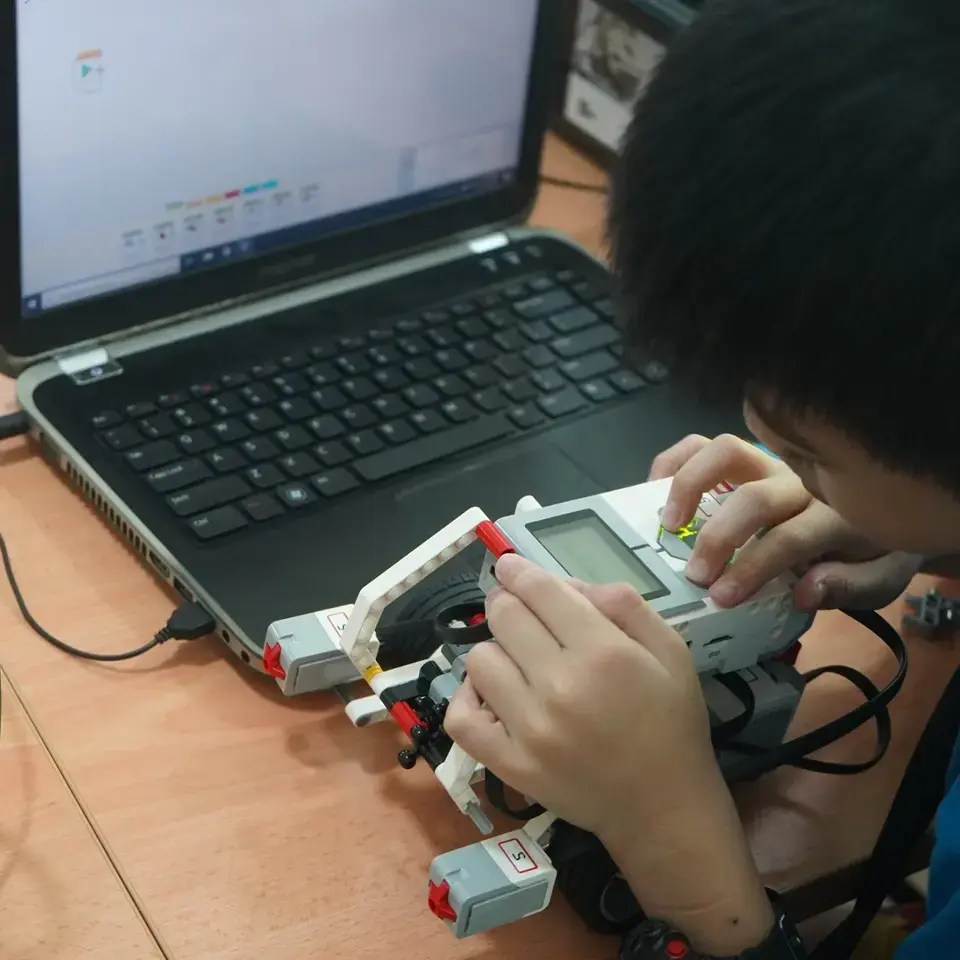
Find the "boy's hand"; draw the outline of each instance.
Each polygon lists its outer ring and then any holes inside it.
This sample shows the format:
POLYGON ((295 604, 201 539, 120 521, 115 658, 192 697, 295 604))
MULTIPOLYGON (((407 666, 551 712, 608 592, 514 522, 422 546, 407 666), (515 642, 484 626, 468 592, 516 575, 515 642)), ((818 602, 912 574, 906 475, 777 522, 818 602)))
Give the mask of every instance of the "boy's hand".
POLYGON ((454 741, 506 783, 569 822, 598 835, 626 875, 638 899, 649 913, 674 922, 704 944, 721 944, 726 952, 736 953, 739 940, 725 941, 727 918, 737 916, 735 935, 759 942, 770 913, 744 841, 737 814, 714 757, 705 703, 685 642, 627 586, 575 586, 512 554, 499 560, 495 573, 501 586, 487 600, 488 624, 497 642, 477 645, 467 657, 467 681, 449 705, 444 726, 454 741))
POLYGON ((733 606, 746 600, 762 586, 788 569, 802 576, 794 591, 798 606, 812 610, 843 606, 877 609, 897 599, 920 568, 921 558, 901 553, 884 554, 859 535, 829 507, 814 498, 788 466, 738 438, 724 435, 713 440, 691 435, 656 458, 649 479, 674 478, 663 516, 664 525, 675 529, 692 519, 703 493, 725 480, 739 486, 699 533, 686 574, 693 581, 711 587, 711 597, 721 606, 733 606), (734 550, 744 547, 733 564, 726 566, 734 550), (750 539, 765 530, 761 539, 750 539))

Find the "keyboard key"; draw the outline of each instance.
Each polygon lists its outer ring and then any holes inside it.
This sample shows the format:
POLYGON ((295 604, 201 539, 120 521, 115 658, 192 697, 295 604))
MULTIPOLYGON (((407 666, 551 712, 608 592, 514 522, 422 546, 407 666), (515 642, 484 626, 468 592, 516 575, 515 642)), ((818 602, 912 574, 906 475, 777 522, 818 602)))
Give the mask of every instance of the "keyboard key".
POLYGON ((498 417, 480 419, 464 425, 448 429, 354 462, 354 468, 364 480, 371 482, 383 479, 445 459, 494 441, 509 434, 511 430, 506 420, 498 417))
POLYGON ((538 369, 550 366, 556 361, 556 356, 545 346, 541 345, 537 345, 526 349, 523 353, 523 357, 527 364, 533 368, 538 369))
POLYGON ((271 362, 266 362, 252 367, 251 374, 254 379, 263 379, 274 376, 280 373, 281 369, 278 364, 271 362))
POLYGON ((617 369, 619 365, 616 359, 607 351, 599 351, 559 365, 561 372, 570 379, 576 382, 587 381, 611 372, 617 369))
POLYGON ((477 410, 468 401, 461 399, 450 400, 442 404, 441 409, 443 413, 448 419, 454 423, 464 423, 476 418, 479 414, 477 410))
POLYGON ((91 420, 91 424, 95 430, 104 430, 119 424, 122 422, 122 417, 114 411, 102 411, 94 416, 91 420))
POLYGON ((479 306, 483 309, 490 309, 497 306, 501 303, 501 298, 499 294, 495 292, 490 292, 480 296, 477 301, 479 306))
POLYGON ((311 483, 314 488, 321 496, 328 498, 340 495, 358 487, 360 483, 345 469, 336 469, 313 477, 311 483))
POLYGON ((166 414, 160 414, 141 420, 139 426, 142 433, 147 437, 154 440, 167 437, 176 432, 177 427, 171 417, 166 414))
POLYGON ((307 391, 310 385, 304 377, 296 373, 286 373, 273 378, 271 382, 273 386, 281 396, 291 397, 307 391))
POLYGON ((176 442, 184 452, 190 455, 200 454, 212 449, 217 445, 215 440, 210 434, 203 430, 195 430, 191 431, 187 431, 177 435, 176 442))
POLYGON ((409 380, 400 368, 391 368, 386 370, 378 370, 374 372, 373 377, 374 381, 379 384, 382 390, 389 392, 398 391, 408 384, 409 380))
POLYGON ((449 422, 440 414, 436 410, 429 409, 418 411, 412 414, 409 419, 419 431, 425 434, 434 433, 450 426, 449 422))
POLYGON ((520 329, 523 334, 527 339, 536 343, 541 343, 551 339, 554 335, 553 330, 542 320, 521 324, 520 329))
POLYGON ((212 480, 168 496, 166 501, 178 516, 189 516, 221 506, 241 498, 251 493, 251 488, 241 477, 234 475, 212 480))
POLYGON ((442 324, 448 322, 451 318, 451 314, 449 311, 435 308, 424 312, 421 316, 422 322, 431 325, 442 324))
POLYGON ((468 318, 460 320, 456 323, 456 328, 465 339, 470 340, 481 338, 485 336, 490 332, 488 327, 484 320, 477 316, 473 316, 468 318))
POLYGON ((157 399, 157 406, 163 409, 167 409, 182 406, 188 403, 190 398, 188 393, 180 391, 170 392, 160 395, 157 399))
POLYGON ((415 336, 401 338, 396 343, 402 352, 409 357, 428 355, 432 352, 432 348, 423 337, 415 336))
POLYGON ((462 353, 457 349, 446 349, 437 351, 434 357, 435 362, 446 372, 455 372, 463 369, 468 366, 471 361, 462 353))
POLYGON ((484 340, 471 341, 463 345, 463 350, 473 362, 485 362, 490 360, 498 355, 497 349, 490 341, 484 340))
POLYGON ((146 474, 146 480, 157 493, 170 493, 174 491, 209 478, 213 475, 206 465, 198 460, 187 460, 167 466, 161 467, 146 474))
POLYGON ((440 399, 439 395, 430 386, 423 384, 415 384, 403 390, 403 396, 409 404, 415 408, 420 409, 436 405, 440 399))
POLYGON ((368 351, 368 356, 374 365, 380 367, 388 366, 400 363, 403 359, 401 355, 393 345, 385 345, 376 347, 368 351))
POLYGON ((502 378, 492 366, 476 366, 464 372, 465 379, 475 388, 484 388, 499 383, 502 378))
POLYGON ((281 367, 291 371, 300 369, 308 365, 310 361, 310 356, 305 350, 294 350, 281 357, 279 362, 281 367))
POLYGON ((244 441, 240 445, 240 449, 252 462, 261 462, 273 459, 278 456, 280 452, 276 445, 270 440, 264 437, 254 437, 244 441))
POLYGON ((312 457, 305 453, 301 452, 290 454, 281 458, 279 462, 280 467, 291 477, 295 479, 299 479, 314 473, 319 469, 319 465, 312 457))
POLYGON ((530 375, 530 379, 538 389, 544 392, 550 392, 561 389, 568 383, 556 369, 552 369, 539 370, 534 372, 530 375))
POLYGON ((622 370, 614 373, 608 378, 615 388, 624 393, 631 393, 644 388, 647 386, 646 382, 635 372, 627 370, 622 370))
POLYGON ((388 423, 384 424, 377 428, 380 435, 390 444, 399 444, 406 443, 416 438, 418 434, 410 424, 402 420, 396 420, 388 423))
POLYGON ((577 282, 581 279, 577 273, 569 269, 564 269, 559 271, 555 275, 556 282, 567 284, 571 284, 577 282))
POLYGON ((515 354, 505 354, 497 359, 494 363, 494 367, 503 377, 511 379, 518 377, 525 373, 527 369, 527 365, 519 355, 515 354))
POLYGON ((427 338, 435 347, 443 349, 448 348, 459 343, 461 338, 457 334, 451 327, 444 326, 435 329, 428 332, 427 338))
POLYGON ((609 400, 617 395, 616 391, 606 380, 591 380, 580 385, 580 390, 586 397, 594 402, 602 403, 609 400))
POLYGON ((307 400, 301 397, 296 397, 283 400, 279 403, 278 407, 282 414, 289 420, 296 422, 310 418, 315 414, 316 410, 314 406, 307 400))
POLYGON ((235 507, 224 507, 195 517, 190 521, 189 525, 195 534, 204 541, 208 541, 243 528, 248 524, 241 513, 235 507))
POLYGON ((571 334, 596 324, 598 319, 593 311, 583 306, 579 306, 555 315, 549 318, 549 322, 560 334, 571 334))
POLYGON ((210 413, 199 404, 195 403, 173 409, 172 415, 181 428, 189 430, 206 424, 210 422, 212 418, 210 413))
POLYGON ((498 387, 490 387, 484 390, 475 392, 471 396, 471 401, 482 410, 489 412, 494 412, 508 405, 507 397, 503 393, 498 387))
POLYGON ((315 496, 305 484, 299 482, 286 485, 278 488, 276 492, 282 503, 294 509, 303 507, 316 500, 315 496))
POLYGON ((157 408, 155 404, 151 402, 140 402, 126 406, 126 415, 132 419, 140 419, 157 412, 157 408))
POLYGON ((340 417, 350 429, 357 430, 361 430, 373 425, 377 422, 378 418, 369 407, 361 404, 357 404, 346 408, 340 413, 340 417))
POLYGON ((216 394, 219 390, 218 384, 210 382, 202 382, 190 386, 190 395, 196 399, 206 399, 216 394))
POLYGON ((522 429, 529 429, 538 425, 543 422, 545 418, 543 413, 533 404, 526 404, 528 405, 516 406, 507 411, 507 415, 516 425, 522 429))
POLYGON ((353 354, 353 355, 342 357, 336 361, 336 367, 345 375, 349 377, 356 377, 370 371, 371 365, 369 361, 361 354, 353 354))
POLYGON ((512 325, 515 321, 513 314, 509 310, 503 309, 494 309, 484 313, 483 318, 488 325, 495 330, 502 330, 512 325))
POLYGON ((292 452, 303 449, 312 443, 313 439, 309 433, 303 428, 299 426, 291 426, 274 432, 273 437, 282 448, 286 451, 292 452))
POLYGON ((376 453, 383 449, 384 444, 373 431, 368 430, 349 435, 346 439, 348 446, 358 455, 364 456, 376 453))
POLYGON ((332 415, 327 415, 313 418, 307 424, 307 426, 319 440, 327 440, 335 438, 341 435, 345 432, 345 428, 342 422, 332 415))
POLYGON ((283 422, 279 415, 274 411, 269 408, 251 411, 245 415, 244 420, 251 429, 257 432, 265 432, 273 430, 283 426, 283 422))
POLYGON ((228 392, 212 398, 208 402, 208 406, 213 415, 219 418, 226 418, 242 414, 248 409, 246 404, 237 394, 228 392))
POLYGON ((600 283, 592 280, 583 280, 573 286, 573 292, 581 299, 587 301, 592 301, 601 299, 609 295, 609 289, 600 283))
POLYGON ((574 306, 576 301, 566 291, 559 289, 542 294, 514 303, 513 308, 517 314, 526 319, 531 319, 543 317, 554 314, 574 306))
POLYGON ((140 447, 125 454, 125 459, 130 466, 139 471, 149 470, 179 459, 180 453, 176 446, 168 440, 163 440, 140 447))
POLYGON ((449 397, 456 397, 461 396, 470 391, 470 385, 460 377, 455 375, 444 375, 436 378, 432 381, 432 385, 441 395, 449 397))
POLYGON ((354 401, 363 401, 375 396, 380 392, 378 387, 369 379, 365 377, 362 377, 343 381, 341 385, 342 390, 354 401))
POLYGON ((519 403, 523 403, 538 396, 539 392, 530 379, 525 377, 519 379, 503 385, 501 390, 513 401, 519 403))
POLYGON ((259 493, 242 500, 239 507, 255 522, 263 522, 274 518, 279 515, 283 514, 284 510, 280 503, 272 495, 265 493, 259 493))
POLYGON ((225 448, 220 450, 212 452, 206 455, 205 459, 210 466, 218 473, 227 473, 241 469, 248 463, 235 449, 229 448, 225 448))
POLYGON ((313 346, 308 351, 311 357, 315 360, 327 360, 335 356, 337 351, 337 346, 333 343, 326 343, 313 346))
POLYGON ((326 412, 334 410, 346 405, 349 399, 336 387, 325 387, 320 389, 313 391, 310 396, 312 400, 320 410, 326 412))
POLYGON ((341 378, 339 372, 335 370, 331 364, 325 363, 320 363, 310 367, 305 371, 314 386, 322 388, 338 382, 341 378))
POLYGON ((246 438, 249 434, 249 429, 243 422, 236 420, 223 420, 213 423, 210 427, 211 432, 223 443, 232 443, 246 438))
POLYGON ((529 341, 526 340, 517 329, 512 328, 506 330, 500 331, 493 336, 494 343, 502 350, 508 352, 518 352, 529 345, 529 341))
POLYGON ((341 349, 345 351, 354 352, 363 348, 366 344, 366 340, 364 336, 348 335, 339 338, 338 343, 341 349))
POLYGON ((222 386, 227 389, 234 389, 244 385, 249 382, 249 376, 245 373, 239 372, 237 373, 232 373, 221 376, 220 381, 222 386))
POLYGON ((569 359, 615 344, 619 338, 615 328, 605 325, 597 326, 567 337, 558 338, 551 343, 552 349, 564 359, 569 359))
POLYGON ((240 394, 250 407, 262 407, 274 402, 277 398, 275 393, 270 387, 265 384, 250 384, 241 389, 240 394))
MULTIPOLYGON (((418 318, 412 317, 408 317, 400 319, 396 322, 395 327, 397 331, 402 334, 411 334, 416 333, 423 329, 424 325, 424 321, 418 318)), ((449 317, 444 313, 440 315, 440 319, 431 322, 445 322, 449 317)))
POLYGON ((502 292, 504 297, 509 300, 516 301, 521 300, 527 296, 529 292, 528 287, 522 283, 516 283, 504 288, 502 292))
POLYGON ((270 464, 263 464, 248 468, 245 472, 244 475, 248 482, 259 489, 265 489, 274 487, 283 482, 284 478, 280 471, 274 466, 270 464))
POLYGON ((415 381, 421 381, 429 379, 437 375, 441 372, 439 367, 428 357, 419 357, 404 364, 404 370, 409 377, 415 381))
POLYGON ((537 401, 542 410, 549 416, 553 418, 561 417, 577 411, 587 404, 587 399, 573 387, 542 397, 537 401))
POLYGON ((456 317, 463 317, 472 313, 476 310, 476 306, 474 303, 467 301, 463 301, 454 304, 449 308, 449 312, 456 317))
POLYGON ((314 448, 313 452, 318 459, 326 466, 331 467, 340 465, 347 462, 352 459, 352 454, 343 444, 337 441, 322 444, 314 448))
POLYGON ((537 293, 542 293, 551 290, 555 287, 555 283, 550 277, 544 276, 540 276, 531 280, 528 285, 531 290, 537 293))
POLYGON ((122 451, 138 445, 143 441, 142 435, 130 425, 123 425, 107 431, 100 435, 107 446, 116 451, 122 451))
POLYGON ((385 419, 394 419, 402 416, 409 412, 409 407, 405 401, 395 394, 388 394, 376 398, 372 403, 373 407, 380 416, 385 419))
POLYGON ((616 308, 611 298, 605 298, 593 304, 593 309, 603 317, 609 320, 614 319, 616 315, 616 308))

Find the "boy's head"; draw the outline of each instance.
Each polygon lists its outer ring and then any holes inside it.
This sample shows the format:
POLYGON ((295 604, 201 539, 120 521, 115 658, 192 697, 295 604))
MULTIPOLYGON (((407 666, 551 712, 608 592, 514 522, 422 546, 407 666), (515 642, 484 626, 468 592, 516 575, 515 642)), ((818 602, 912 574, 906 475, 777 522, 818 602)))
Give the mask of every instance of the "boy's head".
POLYGON ((955 0, 714 0, 676 42, 638 106, 614 184, 611 219, 614 264, 622 286, 626 341, 640 352, 660 358, 706 398, 737 395, 745 400, 749 425, 763 442, 785 457, 814 492, 882 546, 930 553, 960 550, 960 4, 955 0))

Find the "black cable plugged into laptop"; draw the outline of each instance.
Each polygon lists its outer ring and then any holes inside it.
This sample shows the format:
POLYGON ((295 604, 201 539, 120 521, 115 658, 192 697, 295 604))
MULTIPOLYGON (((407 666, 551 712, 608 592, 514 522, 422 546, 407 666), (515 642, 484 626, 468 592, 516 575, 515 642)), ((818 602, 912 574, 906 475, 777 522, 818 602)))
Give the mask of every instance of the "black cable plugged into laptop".
POLYGON ((29 421, 25 412, 21 410, 20 410, 0 416, 0 441, 24 435, 29 432, 29 421))
MULTIPOLYGON (((72 656, 89 661, 108 663, 132 660, 170 640, 195 640, 213 633, 215 626, 213 618, 197 604, 183 600, 164 625, 150 641, 137 648, 116 654, 85 651, 64 642, 45 629, 32 615, 25 601, 14 573, 8 548, 5 540, 0 533, 0 556, 10 586, 20 612, 27 624, 43 639, 59 650, 72 656)), ((0 431, 2 431, 2 418, 0 418, 0 431)))

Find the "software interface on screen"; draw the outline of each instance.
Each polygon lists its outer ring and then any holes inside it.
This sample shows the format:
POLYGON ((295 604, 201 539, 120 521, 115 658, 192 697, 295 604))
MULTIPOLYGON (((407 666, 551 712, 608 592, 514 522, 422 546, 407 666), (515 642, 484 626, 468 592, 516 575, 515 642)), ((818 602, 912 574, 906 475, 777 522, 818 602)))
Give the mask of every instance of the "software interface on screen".
POLYGON ((162 0, 17 0, 22 286, 24 312, 33 314, 192 270, 215 266, 333 230, 494 188, 514 175, 518 162, 537 8, 533 0, 162 0))

